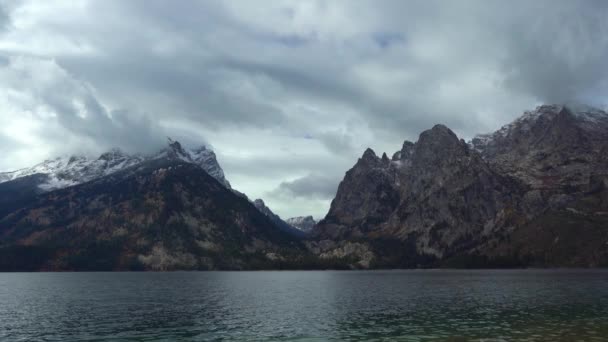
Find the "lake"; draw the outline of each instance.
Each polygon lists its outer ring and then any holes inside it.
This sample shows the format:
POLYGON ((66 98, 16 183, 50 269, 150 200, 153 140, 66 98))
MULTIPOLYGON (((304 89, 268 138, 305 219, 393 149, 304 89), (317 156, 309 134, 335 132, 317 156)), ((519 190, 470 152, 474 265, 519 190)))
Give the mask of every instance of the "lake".
POLYGON ((132 273, 0 273, 0 341, 205 341, 209 340, 268 341, 382 340, 393 341, 608 341, 608 270, 404 270, 400 271, 305 271, 132 273))

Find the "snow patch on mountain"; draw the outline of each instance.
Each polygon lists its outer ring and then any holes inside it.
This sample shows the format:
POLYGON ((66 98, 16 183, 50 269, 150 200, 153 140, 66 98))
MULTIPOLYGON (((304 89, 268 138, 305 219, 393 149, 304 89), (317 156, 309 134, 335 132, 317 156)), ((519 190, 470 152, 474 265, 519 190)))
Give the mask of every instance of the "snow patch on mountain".
POLYGON ((317 223, 312 216, 299 216, 297 217, 293 217, 286 220, 285 222, 294 227, 302 231, 307 233, 311 232, 314 227, 317 223))
POLYGON ((65 156, 45 161, 32 167, 10 172, 0 173, 0 183, 35 174, 44 174, 48 176, 46 181, 38 186, 45 191, 49 191, 79 184, 103 177, 136 165, 149 160, 165 158, 182 161, 198 165, 225 186, 232 189, 217 161, 215 153, 207 147, 203 146, 190 150, 183 148, 179 142, 169 139, 168 146, 154 155, 145 156, 136 154, 128 154, 118 149, 114 149, 102 154, 96 159, 83 156, 65 156))
POLYGON ((468 143, 470 147, 480 152, 489 145, 500 139, 509 137, 514 131, 528 131, 537 123, 540 118, 551 120, 564 110, 566 110, 576 118, 580 127, 591 130, 598 129, 600 124, 608 124, 608 114, 603 110, 586 105, 575 103, 570 103, 565 105, 560 104, 556 105, 542 105, 531 111, 527 111, 513 122, 503 126, 498 130, 492 133, 482 134, 478 134, 468 143))

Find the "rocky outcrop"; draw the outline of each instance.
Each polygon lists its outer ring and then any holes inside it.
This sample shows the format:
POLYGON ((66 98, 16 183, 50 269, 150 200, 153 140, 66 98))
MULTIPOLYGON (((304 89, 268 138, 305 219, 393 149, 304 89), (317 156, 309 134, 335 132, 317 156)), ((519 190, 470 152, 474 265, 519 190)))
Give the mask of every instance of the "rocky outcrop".
POLYGON ((381 158, 377 157, 373 150, 367 149, 363 155, 357 162, 353 168, 346 173, 344 180, 340 183, 336 196, 332 202, 330 210, 325 219, 321 221, 316 228, 314 234, 319 237, 337 239, 356 237, 363 237, 368 233, 381 228, 379 224, 383 223, 395 209, 399 202, 400 195, 399 188, 398 164, 381 158))

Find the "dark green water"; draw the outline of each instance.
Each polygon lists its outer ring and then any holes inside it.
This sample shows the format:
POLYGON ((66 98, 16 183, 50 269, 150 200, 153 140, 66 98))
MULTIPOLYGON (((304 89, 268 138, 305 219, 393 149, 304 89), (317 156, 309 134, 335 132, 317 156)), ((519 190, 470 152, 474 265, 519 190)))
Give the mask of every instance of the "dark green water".
POLYGON ((235 340, 244 341, 269 340, 285 341, 366 340, 409 341, 608 341, 608 271, 539 270, 485 271, 412 270, 398 271, 342 272, 338 271, 300 272, 88 273, 0 273, 0 341, 175 341, 235 340))

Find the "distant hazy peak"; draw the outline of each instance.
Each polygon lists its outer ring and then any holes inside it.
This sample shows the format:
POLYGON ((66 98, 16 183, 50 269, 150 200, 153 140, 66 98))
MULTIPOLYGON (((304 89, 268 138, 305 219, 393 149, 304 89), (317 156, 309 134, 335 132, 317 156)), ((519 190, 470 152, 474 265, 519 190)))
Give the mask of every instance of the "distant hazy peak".
POLYGON ((296 228, 302 231, 307 233, 311 231, 317 223, 312 216, 300 216, 296 217, 293 217, 286 220, 287 223, 296 228))

